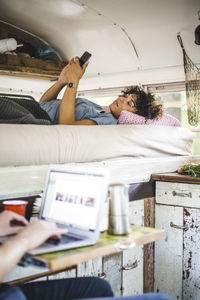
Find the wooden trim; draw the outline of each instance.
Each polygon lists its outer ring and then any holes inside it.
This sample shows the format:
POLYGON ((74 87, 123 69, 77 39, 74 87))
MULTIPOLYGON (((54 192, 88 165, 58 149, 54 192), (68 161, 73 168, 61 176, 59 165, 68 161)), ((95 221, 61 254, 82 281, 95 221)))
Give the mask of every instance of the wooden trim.
MULTIPOLYGON (((144 262, 143 269, 144 273, 143 280, 143 291, 144 293, 153 292, 154 290, 154 243, 150 243, 145 245, 144 246, 144 262)), ((155 198, 146 198, 148 199, 144 199, 144 226, 146 227, 150 227, 154 228, 155 226, 155 198)))
POLYGON ((46 79, 56 80, 64 66, 66 65, 66 62, 57 61, 49 60, 44 60, 35 58, 31 58, 20 56, 10 55, 0 54, 0 74, 3 75, 19 76, 24 77, 34 77, 46 79))
POLYGON ((151 176, 151 180, 160 181, 174 182, 187 183, 195 184, 200 184, 200 177, 194 177, 187 175, 183 175, 176 173, 164 173, 160 174, 152 174, 151 176))

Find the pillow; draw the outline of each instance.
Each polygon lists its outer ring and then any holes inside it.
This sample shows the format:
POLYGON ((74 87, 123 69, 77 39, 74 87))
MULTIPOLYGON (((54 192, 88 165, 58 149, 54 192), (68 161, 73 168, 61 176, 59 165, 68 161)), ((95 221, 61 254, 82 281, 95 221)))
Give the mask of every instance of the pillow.
POLYGON ((174 117, 170 115, 165 113, 161 118, 157 119, 147 119, 144 117, 140 115, 127 111, 123 110, 120 114, 120 116, 118 119, 118 124, 126 124, 145 125, 152 125, 171 126, 181 126, 181 124, 179 120, 174 117))

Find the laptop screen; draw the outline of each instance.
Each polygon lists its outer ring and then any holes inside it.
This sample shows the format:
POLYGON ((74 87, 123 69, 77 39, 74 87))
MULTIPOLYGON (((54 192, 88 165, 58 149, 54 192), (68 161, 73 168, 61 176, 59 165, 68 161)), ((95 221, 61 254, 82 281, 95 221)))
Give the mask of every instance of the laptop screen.
POLYGON ((98 216, 100 201, 102 196, 103 182, 103 175, 99 174, 91 174, 56 171, 50 171, 49 175, 46 189, 44 197, 42 219, 62 224, 68 225, 75 228, 81 228, 79 229, 94 231, 95 229, 98 216))

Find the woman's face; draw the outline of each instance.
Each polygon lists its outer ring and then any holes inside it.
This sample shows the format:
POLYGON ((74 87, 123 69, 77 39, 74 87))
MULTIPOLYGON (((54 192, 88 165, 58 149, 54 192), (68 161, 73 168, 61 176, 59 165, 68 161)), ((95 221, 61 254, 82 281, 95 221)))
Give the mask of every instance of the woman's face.
POLYGON ((114 117, 118 119, 122 110, 124 110, 135 113, 136 111, 135 103, 137 98, 138 97, 134 94, 127 94, 129 95, 121 96, 120 96, 109 106, 112 114, 114 115, 114 117))

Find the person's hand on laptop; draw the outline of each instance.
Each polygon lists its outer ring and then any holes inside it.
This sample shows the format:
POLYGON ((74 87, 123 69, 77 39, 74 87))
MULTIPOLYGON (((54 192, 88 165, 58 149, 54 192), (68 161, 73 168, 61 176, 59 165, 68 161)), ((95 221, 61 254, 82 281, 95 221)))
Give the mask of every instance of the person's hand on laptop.
POLYGON ((61 229, 57 228, 55 223, 52 223, 41 220, 34 221, 33 223, 28 223, 25 218, 12 212, 5 211, 2 213, 0 213, 0 229, 1 237, 13 233, 18 233, 6 241, 1 245, 0 250, 0 266, 1 264, 0 273, 0 282, 18 262, 25 253, 30 250, 38 246, 44 242, 49 238, 53 236, 60 237, 60 235, 65 233, 67 229, 61 229), (17 226, 11 227, 10 223, 13 219, 23 223, 26 227, 21 226, 17 226))
POLYGON ((47 240, 47 239, 51 237, 55 237, 60 238, 61 234, 62 234, 66 233, 66 229, 62 229, 57 227, 55 223, 48 222, 41 220, 36 220, 31 223, 18 233, 16 237, 20 240, 27 240, 25 252, 33 249, 37 247, 47 240))
POLYGON ((22 226, 26 226, 28 223, 28 221, 22 216, 11 211, 4 210, 1 214, 0 212, 0 236, 4 236, 17 233, 18 232, 22 229, 22 226), (15 226, 12 226, 12 222, 15 222, 16 224, 15 226), (17 225, 17 222, 18 224, 22 224, 21 225, 17 225))

